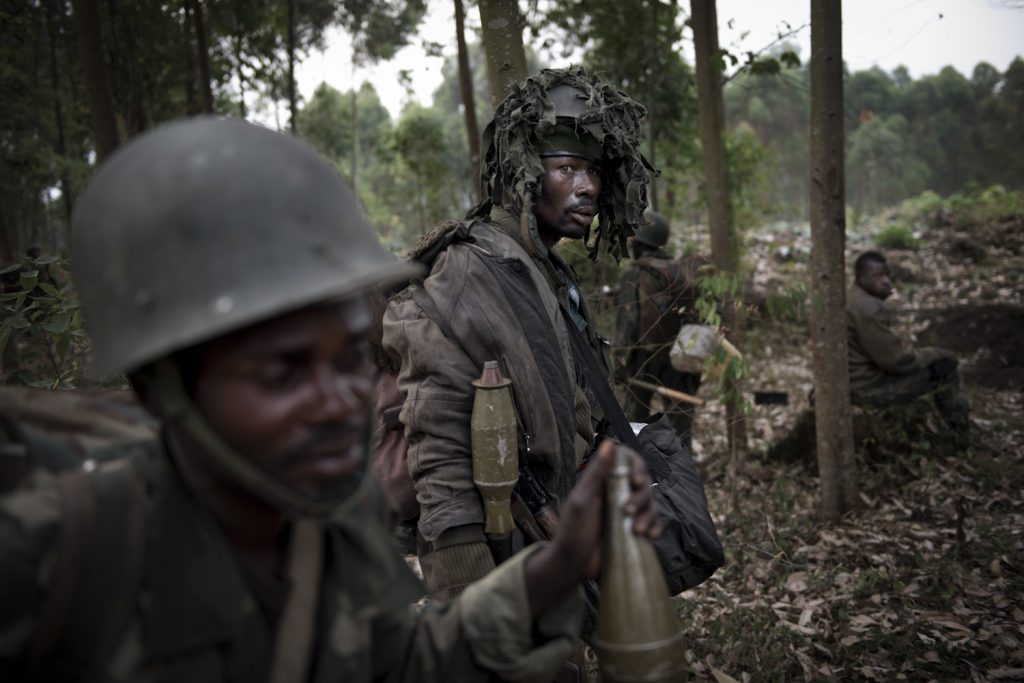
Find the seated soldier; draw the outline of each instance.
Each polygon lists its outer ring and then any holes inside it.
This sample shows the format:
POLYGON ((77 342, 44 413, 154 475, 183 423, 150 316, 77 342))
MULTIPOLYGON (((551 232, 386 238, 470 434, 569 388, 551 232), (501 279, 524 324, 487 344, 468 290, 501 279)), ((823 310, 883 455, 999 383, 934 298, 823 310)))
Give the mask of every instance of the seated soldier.
POLYGON ((853 404, 880 407, 902 402, 930 393, 934 395, 937 406, 950 426, 965 435, 968 429, 969 405, 961 390, 956 358, 950 351, 935 347, 917 349, 893 332, 890 312, 884 302, 894 291, 885 257, 875 251, 868 251, 859 256, 855 263, 855 280, 847 297, 848 358, 851 398, 853 404))
MULTIPOLYGON (((125 374, 142 402, 162 423, 161 436, 130 447, 132 454, 92 469, 38 476, 0 501, 0 680, 207 681, 430 681, 550 680, 574 650, 583 615, 577 584, 595 572, 612 447, 605 443, 561 508, 565 532, 522 552, 447 605, 430 605, 417 614, 411 604, 425 592, 374 517, 376 496, 368 467, 376 373, 369 360, 367 289, 408 278, 414 269, 391 256, 378 242, 352 194, 330 164, 296 139, 236 120, 198 118, 159 127, 129 142, 101 166, 75 206, 70 259, 85 325, 93 341, 93 371, 101 375, 125 374)), ((634 457, 634 532, 654 537, 660 533, 642 463, 634 457)))

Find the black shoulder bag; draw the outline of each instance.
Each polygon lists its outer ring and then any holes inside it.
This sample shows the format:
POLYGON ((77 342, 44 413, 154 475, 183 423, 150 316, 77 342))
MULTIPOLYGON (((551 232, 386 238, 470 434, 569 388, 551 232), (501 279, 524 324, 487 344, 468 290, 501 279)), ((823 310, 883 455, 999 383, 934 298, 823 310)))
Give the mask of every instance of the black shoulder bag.
POLYGON ((611 435, 638 453, 646 463, 653 482, 652 491, 661 516, 663 534, 653 542, 671 593, 675 595, 706 581, 724 562, 724 554, 714 523, 710 517, 704 486, 688 450, 681 442, 663 414, 651 416, 639 435, 635 433, 616 399, 586 340, 564 307, 562 311, 569 334, 573 354, 590 388, 595 394, 609 424, 611 435))

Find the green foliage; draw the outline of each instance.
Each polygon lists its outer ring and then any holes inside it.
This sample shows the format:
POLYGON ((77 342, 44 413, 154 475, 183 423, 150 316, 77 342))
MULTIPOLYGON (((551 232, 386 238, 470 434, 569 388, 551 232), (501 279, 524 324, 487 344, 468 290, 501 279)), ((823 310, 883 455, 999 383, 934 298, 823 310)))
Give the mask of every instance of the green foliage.
POLYGON ((452 147, 446 139, 441 118, 434 110, 411 104, 403 113, 394 132, 394 149, 405 170, 415 201, 418 227, 424 232, 447 216, 449 206, 447 153, 452 147))
POLYGON ((920 240, 915 237, 912 231, 908 226, 901 224, 893 224, 882 229, 875 237, 875 244, 879 247, 885 249, 893 249, 916 250, 920 247, 920 240))
POLYGON ((87 346, 87 337, 81 326, 78 304, 67 275, 66 258, 58 263, 56 257, 45 256, 9 265, 1 270, 5 285, 0 301, 3 317, 0 321, 0 354, 2 358, 2 382, 57 389, 73 387, 80 377, 87 346))
MULTIPOLYGON (((987 63, 977 64, 969 80, 948 66, 939 73, 914 80, 900 67, 888 73, 877 67, 848 75, 844 88, 844 108, 847 143, 847 197, 858 213, 873 212, 930 188, 940 195, 949 195, 972 181, 986 187, 999 182, 1008 188, 1024 186, 1024 157, 1016 151, 1024 147, 1024 120, 1018 115, 1024 108, 1024 59, 1018 57, 1003 74, 987 63)), ((778 58, 776 62, 741 70, 725 87, 727 123, 730 129, 747 124, 765 148, 770 194, 778 199, 780 214, 801 215, 805 212, 808 157, 807 123, 809 86, 808 69, 778 58)))

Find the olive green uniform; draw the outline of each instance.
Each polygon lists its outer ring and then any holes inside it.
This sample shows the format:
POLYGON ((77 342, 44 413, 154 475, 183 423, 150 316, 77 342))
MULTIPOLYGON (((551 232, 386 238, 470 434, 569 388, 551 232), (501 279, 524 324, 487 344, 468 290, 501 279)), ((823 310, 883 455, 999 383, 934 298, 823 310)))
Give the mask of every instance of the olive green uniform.
MULTIPOLYGON (((369 511, 357 510, 339 518, 328 517, 322 524, 324 559, 308 680, 357 682, 366 681, 470 682, 492 680, 492 671, 511 681, 554 672, 572 651, 581 619, 581 603, 575 595, 535 620, 529 614, 521 554, 474 586, 452 605, 429 605, 418 615, 410 604, 422 595, 422 586, 388 542, 388 537, 369 511)), ((262 575, 235 554, 212 516, 187 487, 162 449, 152 441, 130 459, 144 483, 145 543, 142 580, 126 628, 114 646, 102 681, 266 681, 271 666, 276 623, 289 594, 288 579, 262 575)), ((39 616, 45 607, 63 518, 55 478, 44 473, 0 502, 0 679, 25 680, 25 657, 39 616)), ((96 614, 97 628, 103 624, 107 614, 96 614)))
POLYGON ((969 405, 961 389, 959 375, 956 370, 937 378, 929 366, 940 358, 954 358, 949 350, 933 347, 916 349, 893 331, 891 313, 883 300, 871 295, 855 283, 849 290, 847 299, 848 361, 852 403, 880 407, 907 401, 929 393, 934 393, 937 406, 950 424, 956 427, 966 427, 969 413, 969 405))

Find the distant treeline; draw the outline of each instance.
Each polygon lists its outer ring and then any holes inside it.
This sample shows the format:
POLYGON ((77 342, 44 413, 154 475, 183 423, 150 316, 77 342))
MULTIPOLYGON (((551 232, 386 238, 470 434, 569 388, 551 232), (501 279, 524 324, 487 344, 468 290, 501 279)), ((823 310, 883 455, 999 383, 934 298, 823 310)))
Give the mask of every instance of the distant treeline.
MULTIPOLYGON (((355 38, 351 61, 361 65, 388 58, 413 39, 437 55, 447 46, 423 42, 417 31, 428 0, 177 0, 161 3, 132 0, 43 0, 7 3, 0 18, 0 262, 14 260, 32 243, 50 252, 63 243, 75 199, 96 164, 120 142, 165 120, 206 112, 253 118, 307 138, 353 183, 382 239, 399 249, 440 220, 460 216, 476 199, 475 172, 469 154, 456 59, 448 58, 431 106, 410 103, 394 122, 371 83, 344 93, 323 84, 306 103, 295 90, 294 67, 308 52, 323 47, 328 27, 339 27, 355 38)), ((902 67, 889 73, 876 69, 849 74, 846 87, 847 197, 856 210, 869 211, 930 189, 945 195, 972 183, 1024 186, 1024 60, 1017 58, 1004 73, 982 62, 967 79, 951 68, 913 81, 902 67)), ((685 11, 679 4, 633 0, 604 3, 552 0, 530 9, 524 34, 531 73, 579 49, 582 63, 648 106, 644 151, 662 172, 650 194, 660 211, 678 223, 703 223, 702 182, 693 69, 681 56, 685 11)), ((805 217, 808 188, 808 67, 786 46, 770 55, 724 56, 739 72, 726 84, 727 148, 734 211, 739 227, 758 224, 770 215, 805 217)), ((480 130, 490 118, 491 106, 482 46, 469 40, 470 76, 480 130)))
MULTIPOLYGON (((983 187, 998 183, 1014 189, 1024 186, 1024 59, 1016 58, 1003 74, 986 62, 979 63, 968 78, 949 66, 937 73, 914 80, 902 66, 888 73, 878 68, 848 74, 845 85, 846 181, 848 203, 858 211, 873 211, 929 189, 945 195, 972 185, 983 187)), ((769 170, 766 190, 781 212, 805 215, 808 177, 809 72, 806 64, 769 75, 740 75, 726 87, 726 114, 731 129, 753 131, 767 152, 765 162, 769 170)))

